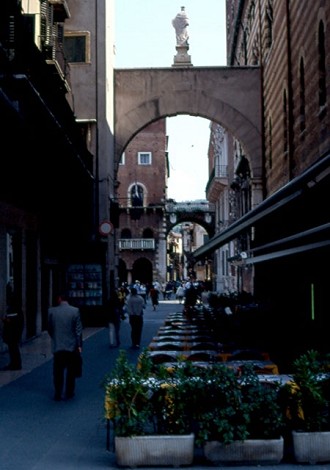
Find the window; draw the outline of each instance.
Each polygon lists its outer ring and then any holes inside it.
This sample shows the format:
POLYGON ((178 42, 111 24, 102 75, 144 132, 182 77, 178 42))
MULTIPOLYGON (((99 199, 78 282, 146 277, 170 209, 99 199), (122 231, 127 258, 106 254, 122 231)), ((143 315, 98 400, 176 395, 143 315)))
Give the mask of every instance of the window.
POLYGON ((269 0, 268 4, 266 8, 266 47, 270 48, 272 44, 273 38, 273 1, 269 0))
POLYGON ((134 220, 139 220, 143 213, 144 197, 144 191, 142 186, 136 183, 135 182, 130 189, 130 202, 132 209, 130 213, 131 219, 134 220))
POLYGON ((145 228, 143 231, 143 238, 154 238, 154 233, 152 229, 150 228, 145 228))
POLYGON ((126 239, 131 239, 132 237, 131 230, 128 228, 124 228, 121 232, 121 237, 119 238, 126 239))
POLYGON ((283 95, 283 151, 285 155, 288 153, 288 110, 287 97, 286 90, 284 90, 283 95))
POLYGON ((87 32, 66 32, 64 38, 63 45, 65 57, 69 63, 90 63, 90 34, 87 32))
POLYGON ((119 162, 119 165, 125 165, 125 153, 124 151, 121 155, 119 162))
POLYGON ((138 152, 138 164, 141 165, 151 165, 152 156, 151 152, 138 152))
POLYGON ((137 184, 134 184, 131 189, 131 204, 134 208, 135 207, 143 206, 144 194, 143 187, 137 184))
POLYGON ((326 102, 326 60, 325 37, 325 31, 323 22, 321 21, 319 26, 318 37, 318 48, 319 70, 319 106, 321 107, 325 106, 326 102))
POLYGON ((300 130, 302 133, 305 129, 305 77, 304 62, 302 58, 301 57, 300 64, 300 87, 299 91, 300 105, 300 130))
POLYGON ((272 166, 272 129, 272 122, 271 118, 269 118, 268 125, 268 144, 269 148, 268 159, 269 167, 271 170, 272 166))

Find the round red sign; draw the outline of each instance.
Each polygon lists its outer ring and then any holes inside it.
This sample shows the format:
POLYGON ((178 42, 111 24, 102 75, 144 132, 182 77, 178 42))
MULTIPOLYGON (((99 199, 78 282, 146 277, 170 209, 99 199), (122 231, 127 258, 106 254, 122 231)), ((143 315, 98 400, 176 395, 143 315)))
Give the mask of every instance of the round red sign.
POLYGON ((113 228, 113 226, 111 222, 107 221, 104 221, 100 223, 99 228, 99 232, 102 236, 106 236, 110 234, 112 232, 113 228))

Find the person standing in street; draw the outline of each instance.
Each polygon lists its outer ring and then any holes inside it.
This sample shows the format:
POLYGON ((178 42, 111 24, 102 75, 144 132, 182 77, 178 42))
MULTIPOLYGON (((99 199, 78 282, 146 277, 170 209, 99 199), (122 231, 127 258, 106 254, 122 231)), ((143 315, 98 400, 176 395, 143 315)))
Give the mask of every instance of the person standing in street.
POLYGON ((153 305, 153 310, 155 311, 157 306, 159 302, 159 291, 154 287, 153 286, 150 290, 149 294, 151 299, 152 307, 153 305))
POLYGON ((110 348, 116 347, 120 347, 120 329, 122 312, 122 308, 120 300, 116 289, 112 288, 110 291, 110 296, 106 306, 106 313, 108 321, 109 335, 109 340, 110 348))
POLYGON ((127 300, 127 309, 129 316, 129 320, 131 327, 131 332, 132 348, 136 349, 140 348, 140 344, 142 332, 143 324, 143 317, 144 309, 145 305, 144 300, 137 292, 136 288, 132 287, 131 292, 127 300))
POLYGON ((70 399, 74 397, 75 390, 76 370, 76 354, 82 352, 82 326, 80 313, 79 309, 69 304, 67 296, 61 293, 58 297, 58 306, 49 308, 48 315, 48 332, 52 340, 53 362, 53 377, 55 392, 54 399, 58 401, 62 400, 62 396, 65 378, 65 398, 70 399))
POLYGON ((8 305, 6 314, 3 318, 3 341, 7 344, 8 348, 9 358, 9 364, 1 370, 22 370, 22 363, 20 349, 20 343, 24 326, 24 318, 22 310, 20 307, 19 303, 13 294, 8 305))
POLYGON ((185 292, 184 288, 181 283, 177 289, 176 294, 176 299, 179 301, 180 305, 183 301, 185 292))

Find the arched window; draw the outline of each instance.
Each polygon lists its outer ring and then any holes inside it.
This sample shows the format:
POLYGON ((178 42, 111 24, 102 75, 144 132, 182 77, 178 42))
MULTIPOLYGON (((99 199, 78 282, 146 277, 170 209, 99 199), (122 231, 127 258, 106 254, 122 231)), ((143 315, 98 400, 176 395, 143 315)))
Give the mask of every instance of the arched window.
POLYGON ((129 192, 129 196, 130 204, 132 208, 130 212, 131 219, 134 220, 139 220, 143 213, 144 202, 145 196, 144 192, 144 188, 141 184, 135 183, 130 187, 129 192))
POLYGON ((144 198, 144 191, 142 186, 136 183, 132 186, 130 194, 131 196, 131 206, 134 207, 139 207, 143 206, 144 198))
POLYGON ((287 97, 286 90, 284 90, 283 97, 283 150, 285 155, 287 154, 288 150, 288 110, 287 97))
POLYGON ((300 74, 299 80, 300 84, 300 91, 299 89, 300 97, 300 130, 302 133, 305 129, 305 75, 304 64, 303 57, 302 59, 301 57, 299 70, 300 74))
POLYGON ((126 229, 122 229, 121 233, 121 237, 119 238, 126 239, 131 239, 132 237, 131 230, 128 228, 124 228, 126 229))
POLYGON ((266 9, 266 47, 269 48, 271 47, 273 39, 273 1, 269 0, 266 9))
POLYGON ((268 123, 268 145, 269 149, 268 154, 268 159, 269 167, 271 170, 272 166, 272 128, 272 122, 271 118, 269 118, 268 123))
POLYGON ((154 233, 152 229, 150 228, 145 228, 143 231, 143 238, 154 238, 154 233))
POLYGON ((324 25, 322 20, 319 25, 318 40, 319 65, 319 106, 321 107, 325 106, 326 102, 326 63, 325 42, 325 38, 324 25))

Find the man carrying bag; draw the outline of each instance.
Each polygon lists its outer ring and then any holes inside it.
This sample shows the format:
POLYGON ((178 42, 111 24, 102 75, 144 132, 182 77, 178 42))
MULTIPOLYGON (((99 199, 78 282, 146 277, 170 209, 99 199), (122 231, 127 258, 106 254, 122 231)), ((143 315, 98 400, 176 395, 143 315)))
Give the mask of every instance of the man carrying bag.
POLYGON ((53 362, 53 376, 55 392, 54 399, 58 401, 62 400, 62 396, 64 385, 64 377, 65 379, 65 398, 70 399, 74 397, 75 389, 75 381, 76 377, 80 377, 82 372, 81 370, 82 362, 81 356, 82 348, 82 324, 79 309, 69 304, 65 294, 58 295, 58 305, 49 309, 48 314, 48 332, 52 340, 52 349, 54 357, 53 362))

